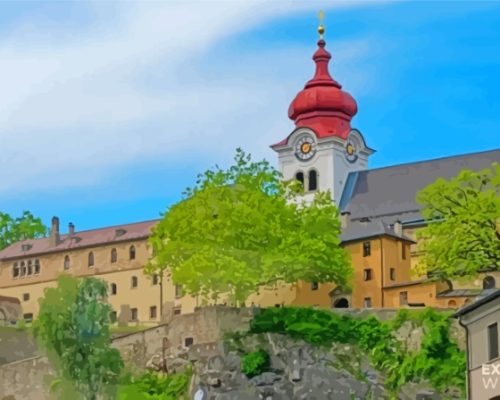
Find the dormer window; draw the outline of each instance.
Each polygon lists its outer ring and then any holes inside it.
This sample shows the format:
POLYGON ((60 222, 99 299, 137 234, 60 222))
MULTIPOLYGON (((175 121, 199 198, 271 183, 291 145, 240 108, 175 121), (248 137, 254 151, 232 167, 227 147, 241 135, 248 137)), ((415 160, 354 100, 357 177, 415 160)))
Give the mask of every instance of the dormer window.
POLYGON ((127 230, 123 229, 119 228, 121 229, 116 229, 115 232, 115 234, 117 237, 122 236, 127 232, 125 231, 127 230))
POLYGON ((22 244, 22 251, 25 252, 29 251, 32 247, 32 245, 30 244, 22 244))
POLYGON ((69 269, 71 265, 70 258, 67 254, 64 259, 64 269, 67 270, 69 269))
POLYGON ((113 248, 111 251, 111 263, 116 263, 117 261, 117 252, 116 248, 113 248))

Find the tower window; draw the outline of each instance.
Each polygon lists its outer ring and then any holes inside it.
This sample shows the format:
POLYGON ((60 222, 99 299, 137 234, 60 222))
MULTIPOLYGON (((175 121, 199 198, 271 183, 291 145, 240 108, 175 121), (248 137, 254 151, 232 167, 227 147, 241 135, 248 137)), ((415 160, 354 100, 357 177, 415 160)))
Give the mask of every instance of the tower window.
POLYGON ((368 240, 367 242, 363 242, 363 257, 366 257, 371 255, 371 244, 368 240))
POLYGON ((116 263, 117 261, 117 252, 116 248, 113 248, 111 251, 111 263, 116 263))
POLYGON ((364 269, 363 280, 366 281, 372 280, 372 269, 364 269))
POLYGON ((301 184, 302 188, 304 188, 304 176, 303 172, 297 172, 295 176, 296 180, 298 180, 301 184))
POLYGON ((316 191, 317 189, 317 171, 315 170, 311 170, 309 171, 308 190, 311 191, 316 191))
POLYGON ((136 251, 135 246, 132 245, 129 250, 129 259, 131 260, 135 260, 136 256, 136 251))
POLYGON ((88 256, 88 267, 93 267, 94 265, 94 256, 93 252, 90 252, 88 256))
POLYGON ((70 258, 67 254, 64 259, 64 268, 65 270, 69 269, 71 265, 70 258))
POLYGON ((117 285, 114 283, 112 283, 111 286, 111 295, 116 295, 117 293, 117 285))

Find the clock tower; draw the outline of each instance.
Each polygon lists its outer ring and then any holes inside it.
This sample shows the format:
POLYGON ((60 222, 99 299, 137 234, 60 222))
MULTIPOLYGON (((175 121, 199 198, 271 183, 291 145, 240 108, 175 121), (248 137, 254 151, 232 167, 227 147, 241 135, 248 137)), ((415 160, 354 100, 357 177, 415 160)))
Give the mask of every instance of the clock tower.
POLYGON ((297 95, 290 105, 287 116, 295 122, 295 129, 282 141, 270 147, 278 153, 280 170, 285 180, 296 179, 303 183, 306 201, 311 201, 316 191, 330 191, 333 200, 338 206, 349 172, 368 169, 368 158, 374 151, 367 146, 363 136, 359 130, 351 128, 351 119, 357 112, 357 104, 351 95, 343 90, 340 84, 331 77, 328 68, 331 55, 325 48, 325 42, 323 38, 324 28, 321 24, 318 29, 320 36, 317 49, 313 56, 316 67, 315 75, 297 95))

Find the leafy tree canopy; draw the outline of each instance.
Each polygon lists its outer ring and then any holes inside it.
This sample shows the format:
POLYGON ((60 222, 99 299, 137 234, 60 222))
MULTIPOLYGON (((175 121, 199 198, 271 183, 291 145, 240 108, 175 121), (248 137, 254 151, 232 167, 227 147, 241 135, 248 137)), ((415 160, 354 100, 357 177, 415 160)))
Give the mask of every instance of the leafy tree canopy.
POLYGON ((47 229, 43 224, 40 218, 36 218, 28 211, 24 211, 21 217, 16 218, 12 218, 9 214, 0 212, 0 250, 18 241, 42 237, 47 233, 47 229))
MULTIPOLYGON (((119 352, 111 346, 111 340, 109 330, 109 317, 112 307, 106 302, 107 286, 104 281, 94 278, 86 278, 79 280, 73 277, 62 275, 58 280, 58 287, 46 289, 44 296, 40 301, 40 310, 38 318, 34 323, 34 334, 48 353, 49 358, 61 377, 62 384, 56 385, 65 390, 61 398, 69 398, 68 389, 73 390, 85 399, 93 400, 102 395, 116 382, 123 365, 119 352), (72 387, 67 387, 70 382, 72 387)), ((71 397, 75 398, 72 392, 71 397)))
POLYGON ((479 172, 468 170, 463 170, 455 177, 449 180, 439 179, 419 192, 417 196, 417 201, 424 206, 422 213, 424 218, 429 221, 428 225, 417 232, 417 236, 421 239, 420 249, 424 252, 418 267, 420 272, 442 279, 448 279, 464 277, 473 277, 480 271, 488 269, 498 269, 500 258, 500 166, 497 162, 489 168, 479 172))
POLYGON ((293 283, 299 280, 323 282, 334 282, 347 287, 352 269, 346 253, 340 246, 340 226, 338 210, 327 193, 318 193, 310 206, 302 204, 297 182, 282 182, 280 174, 265 161, 253 162, 249 155, 238 149, 232 166, 226 170, 217 167, 199 175, 195 186, 186 190, 184 200, 171 207, 154 230, 150 240, 155 255, 146 268, 146 273, 152 274, 167 268, 171 270, 174 283, 182 284, 187 293, 217 300, 220 293, 228 293, 233 301, 244 302, 250 293, 255 292, 261 285, 270 285, 279 281, 293 283))

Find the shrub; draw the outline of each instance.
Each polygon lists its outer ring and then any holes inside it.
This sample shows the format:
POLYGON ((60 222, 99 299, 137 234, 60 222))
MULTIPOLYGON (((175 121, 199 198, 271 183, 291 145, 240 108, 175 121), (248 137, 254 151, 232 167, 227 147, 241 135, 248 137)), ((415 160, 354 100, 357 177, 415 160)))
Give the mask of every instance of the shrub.
POLYGON ((267 352, 263 350, 259 350, 245 354, 242 358, 242 371, 246 376, 250 378, 254 376, 258 375, 268 370, 270 363, 270 358, 267 352))
POLYGON ((152 372, 148 372, 138 377, 128 377, 127 382, 121 387, 118 393, 118 400, 178 400, 186 397, 191 375, 191 369, 184 372, 165 376, 152 372))

